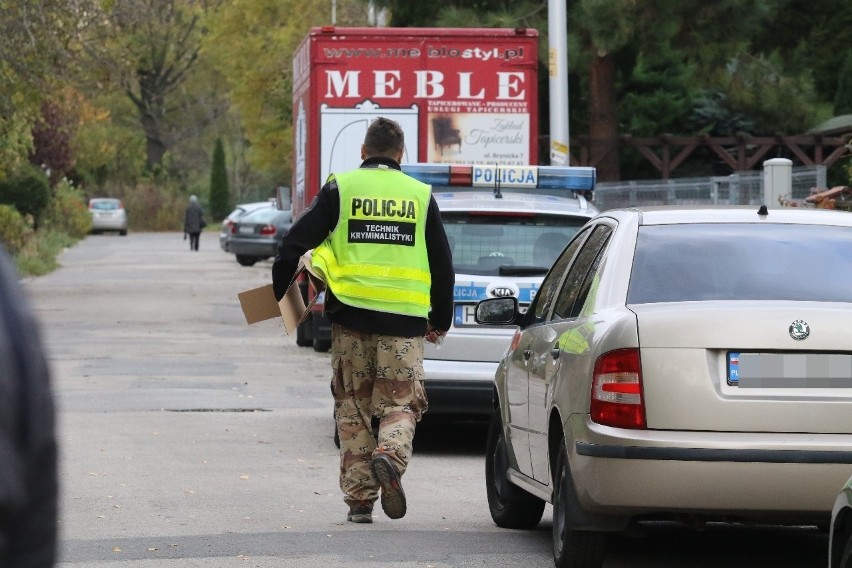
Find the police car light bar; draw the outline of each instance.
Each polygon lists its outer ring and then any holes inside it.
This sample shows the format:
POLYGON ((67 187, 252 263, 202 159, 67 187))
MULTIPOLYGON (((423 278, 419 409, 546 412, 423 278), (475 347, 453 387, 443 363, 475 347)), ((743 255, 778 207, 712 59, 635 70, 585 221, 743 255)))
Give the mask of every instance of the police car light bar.
POLYGON ((505 190, 516 189, 535 189, 581 191, 590 191, 594 189, 596 180, 596 169, 591 167, 537 166, 469 165, 432 164, 417 163, 401 165, 403 172, 423 182, 434 186, 447 187, 459 186, 466 187, 497 188, 505 190))

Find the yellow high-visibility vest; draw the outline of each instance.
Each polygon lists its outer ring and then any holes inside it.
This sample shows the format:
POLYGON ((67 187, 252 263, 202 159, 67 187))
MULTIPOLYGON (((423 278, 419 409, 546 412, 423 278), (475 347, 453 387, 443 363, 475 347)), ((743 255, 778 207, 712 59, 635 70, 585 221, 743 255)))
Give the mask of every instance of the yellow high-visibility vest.
POLYGON ((427 318, 429 313, 431 280, 425 236, 426 219, 432 188, 395 169, 381 166, 376 168, 362 168, 334 176, 340 196, 340 216, 336 227, 325 241, 313 250, 312 263, 337 298, 346 305, 378 311, 427 318))

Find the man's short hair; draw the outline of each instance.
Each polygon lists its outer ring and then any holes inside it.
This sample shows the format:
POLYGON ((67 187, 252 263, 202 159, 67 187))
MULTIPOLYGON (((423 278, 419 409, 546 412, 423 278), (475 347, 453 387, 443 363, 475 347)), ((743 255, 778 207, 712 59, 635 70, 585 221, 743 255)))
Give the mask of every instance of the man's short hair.
POLYGON ((365 154, 369 157, 383 157, 396 159, 400 152, 404 151, 404 134, 402 129, 398 123, 392 120, 381 117, 378 117, 369 126, 364 141, 365 154))

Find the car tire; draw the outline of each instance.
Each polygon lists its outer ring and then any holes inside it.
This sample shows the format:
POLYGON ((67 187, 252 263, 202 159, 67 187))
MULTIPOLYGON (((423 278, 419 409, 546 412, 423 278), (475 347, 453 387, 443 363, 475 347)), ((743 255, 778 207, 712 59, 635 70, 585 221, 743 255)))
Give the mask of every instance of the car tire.
POLYGON ((313 342, 313 347, 316 352, 328 352, 331 347, 331 339, 317 339, 315 338, 313 342))
POLYGON ((511 483, 508 478, 508 453, 503 433, 502 422, 499 409, 495 409, 492 414, 486 445, 486 477, 487 498, 491 515, 495 523, 501 528, 523 529, 532 528, 538 524, 543 514, 545 502, 511 483))
POLYGON ((301 347, 313 346, 312 325, 311 315, 309 315, 306 320, 297 326, 296 339, 296 344, 301 347))
POLYGON ((841 557, 841 560, 838 568, 852 568, 852 534, 848 538, 845 549, 841 557))
POLYGON ((127 236, 127 230, 121 230, 120 232, 120 236, 127 236))
POLYGON ((236 261, 242 266, 253 266, 257 261, 257 259, 253 257, 242 255, 236 254, 236 261))
POLYGON ((598 568, 602 566, 605 553, 607 533, 601 532, 572 530, 568 525, 568 508, 569 504, 568 493, 574 491, 569 470, 568 454, 564 442, 559 442, 560 449, 554 481, 553 512, 552 532, 554 561, 556 568, 598 568))

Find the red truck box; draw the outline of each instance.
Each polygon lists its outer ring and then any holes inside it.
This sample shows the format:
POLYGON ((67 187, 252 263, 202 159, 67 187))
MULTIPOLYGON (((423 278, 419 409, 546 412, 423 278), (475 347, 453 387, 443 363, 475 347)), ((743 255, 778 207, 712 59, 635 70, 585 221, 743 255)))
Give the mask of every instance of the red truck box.
POLYGON ((292 203, 294 219, 307 207, 329 174, 356 168, 360 163, 360 147, 370 121, 381 115, 399 122, 408 141, 404 162, 524 165, 537 164, 538 108, 538 32, 527 29, 399 28, 313 28, 297 50, 293 62, 293 117, 294 123, 292 203))

